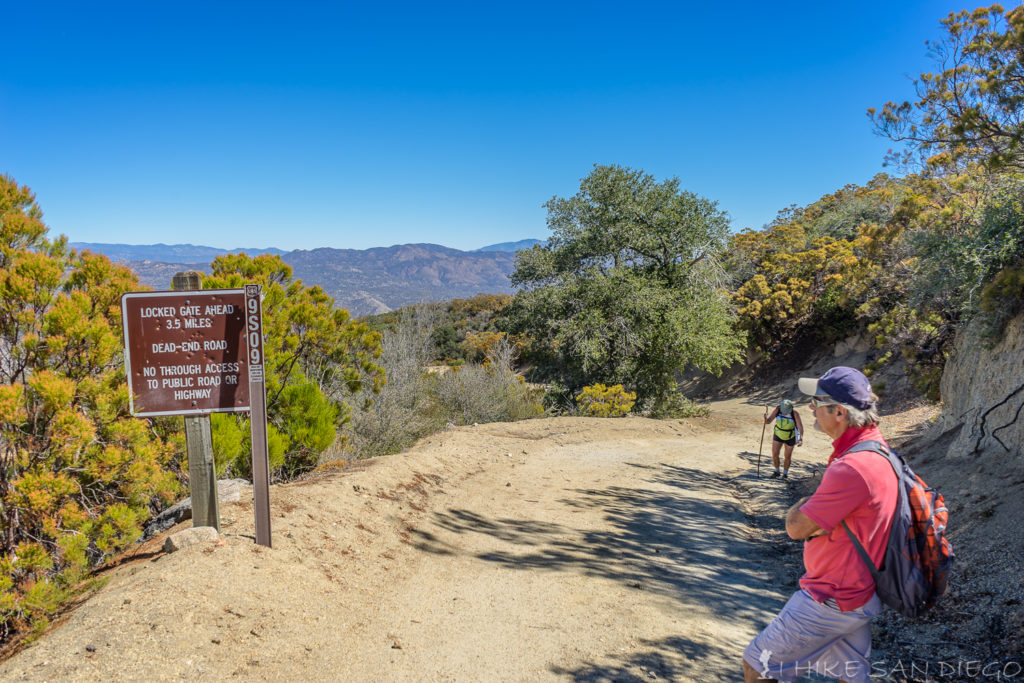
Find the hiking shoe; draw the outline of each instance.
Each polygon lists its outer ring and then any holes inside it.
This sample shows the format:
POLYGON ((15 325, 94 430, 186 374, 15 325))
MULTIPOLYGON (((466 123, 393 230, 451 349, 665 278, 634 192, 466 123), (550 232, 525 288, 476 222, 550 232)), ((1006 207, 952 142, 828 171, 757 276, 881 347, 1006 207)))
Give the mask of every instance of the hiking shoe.
POLYGON ((779 478, 780 476, 780 474, 777 470, 770 475, 770 478, 779 478))
POLYGON ((788 472, 783 472, 781 476, 784 479, 788 479, 788 472))

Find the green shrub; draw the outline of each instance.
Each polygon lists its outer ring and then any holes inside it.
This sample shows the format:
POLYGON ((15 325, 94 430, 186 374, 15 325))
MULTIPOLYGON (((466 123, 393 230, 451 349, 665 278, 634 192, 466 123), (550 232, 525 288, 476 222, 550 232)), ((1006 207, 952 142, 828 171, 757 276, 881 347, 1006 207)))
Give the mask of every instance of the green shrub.
POLYGON ((1005 268, 997 274, 993 281, 983 289, 980 307, 982 311, 982 336, 988 346, 994 346, 1001 338, 1007 323, 1013 318, 1024 311, 1024 264, 1005 268))
POLYGON ((556 380, 545 385, 542 402, 547 412, 551 414, 574 414, 577 408, 572 391, 562 383, 556 380))
POLYGON ((282 424, 279 430, 281 437, 286 439, 288 452, 284 465, 289 474, 294 475, 311 469, 316 466, 319 455, 333 443, 336 437, 335 425, 339 418, 340 408, 329 401, 314 383, 307 383, 288 386, 283 390, 280 412, 278 418, 282 424))
POLYGON ((351 433, 342 453, 336 448, 329 449, 321 457, 321 463, 340 458, 363 458, 399 452, 410 446, 418 439, 444 427, 445 422, 432 408, 428 390, 431 379, 425 370, 435 358, 435 348, 432 333, 438 313, 435 307, 422 305, 404 308, 394 313, 396 319, 391 326, 382 333, 382 353, 378 362, 385 370, 387 381, 376 394, 368 390, 360 395, 366 409, 355 411, 352 416, 351 433))
MULTIPOLYGON (((940 384, 945 362, 912 366, 910 373, 911 382, 915 389, 923 396, 932 401, 937 402, 941 399, 940 384)), ((942 358, 944 362, 944 355, 942 358)))
POLYGON ((652 418, 665 419, 679 419, 695 417, 706 417, 710 415, 710 409, 707 405, 699 404, 677 392, 667 396, 664 400, 650 403, 643 411, 652 418))
POLYGON ((436 407, 444 421, 458 425, 504 421, 513 421, 541 416, 545 412, 540 400, 543 390, 531 388, 514 369, 515 350, 512 344, 501 338, 488 353, 485 365, 468 364, 442 376, 432 376, 431 392, 436 402, 436 407))
POLYGON ((435 357, 431 331, 436 310, 426 305, 404 309, 390 331, 385 331, 380 362, 387 374, 387 382, 378 393, 373 395, 366 410, 353 414, 351 436, 342 453, 340 448, 329 449, 321 457, 321 464, 339 458, 362 458, 398 452, 410 446, 418 439, 452 425, 518 420, 542 415, 541 390, 531 387, 514 369, 516 358, 516 346, 506 338, 497 339, 489 349, 485 364, 454 362, 445 373, 427 373, 426 368, 435 357))
MULTIPOLYGON (((251 478, 252 461, 251 456, 251 427, 248 415, 221 413, 214 413, 211 417, 211 427, 214 450, 215 468, 218 478, 231 477, 251 478)), ((267 422, 267 438, 269 462, 272 477, 287 476, 313 467, 304 461, 293 457, 288 448, 302 447, 302 442, 291 443, 291 439, 272 422, 267 422)))
POLYGON ((885 353, 880 357, 865 364, 863 371, 866 377, 871 377, 876 372, 887 364, 890 360, 893 352, 890 350, 885 353))
POLYGON ((636 392, 626 392, 621 384, 610 386, 599 383, 584 387, 575 400, 584 415, 595 417, 620 417, 629 413, 636 401, 636 392))
POLYGON ((174 499, 181 489, 173 471, 181 451, 167 423, 132 418, 123 367, 120 295, 142 287, 130 270, 92 252, 73 252, 63 237, 51 240, 32 192, 0 173, 0 347, 4 361, 0 366, 0 438, 4 451, 0 473, 0 642, 46 621, 66 597, 65 588, 73 585, 91 568, 135 541, 151 512, 174 499))

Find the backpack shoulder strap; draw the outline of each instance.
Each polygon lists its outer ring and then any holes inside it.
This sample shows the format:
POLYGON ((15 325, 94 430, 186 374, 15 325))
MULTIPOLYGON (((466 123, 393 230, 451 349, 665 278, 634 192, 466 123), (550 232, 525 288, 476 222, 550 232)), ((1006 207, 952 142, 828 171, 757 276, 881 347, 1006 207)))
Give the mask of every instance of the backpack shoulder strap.
POLYGON ((865 440, 854 444, 843 453, 844 455, 852 452, 869 451, 877 453, 887 457, 892 451, 886 447, 886 445, 879 441, 875 440, 865 440))
POLYGON ((869 570, 873 578, 877 581, 878 571, 866 550, 849 527, 844 519, 841 523, 860 556, 869 570))
MULTIPOLYGON (((885 457, 893 468, 897 477, 897 484, 900 476, 899 456, 884 444, 876 440, 867 440, 853 444, 844 454, 853 452, 868 451, 877 453, 885 457)), ((858 553, 866 565, 876 582, 879 571, 863 546, 844 520, 841 523, 858 553)), ((897 500, 897 511, 899 508, 902 491, 898 491, 897 500)))
POLYGON ((900 477, 902 456, 893 451, 880 441, 874 440, 866 440, 854 444, 843 453, 844 456, 849 453, 867 451, 876 453, 885 457, 893 468, 898 480, 900 477))

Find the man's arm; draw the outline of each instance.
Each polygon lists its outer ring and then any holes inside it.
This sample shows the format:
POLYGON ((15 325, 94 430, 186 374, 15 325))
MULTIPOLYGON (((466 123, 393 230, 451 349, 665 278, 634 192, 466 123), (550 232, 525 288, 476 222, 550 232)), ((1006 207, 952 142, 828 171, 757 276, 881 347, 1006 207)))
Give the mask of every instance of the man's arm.
POLYGON ((764 419, 765 424, 767 424, 775 419, 779 411, 777 406, 770 414, 766 413, 764 419))
POLYGON ((799 413, 794 409, 793 413, 797 428, 797 432, 798 436, 796 445, 802 445, 802 438, 804 433, 804 429, 802 423, 799 413))
POLYGON ((810 498, 809 496, 801 499, 788 510, 786 517, 786 531, 791 538, 796 540, 807 539, 823 534, 828 533, 799 509, 810 498))
POLYGON ((813 495, 800 501, 788 511, 786 521, 786 531, 793 539, 808 539, 821 534, 827 534, 841 523, 870 497, 870 491, 862 475, 850 464, 839 461, 835 461, 827 466, 821 482, 813 495), (800 508, 807 508, 806 513, 800 508))

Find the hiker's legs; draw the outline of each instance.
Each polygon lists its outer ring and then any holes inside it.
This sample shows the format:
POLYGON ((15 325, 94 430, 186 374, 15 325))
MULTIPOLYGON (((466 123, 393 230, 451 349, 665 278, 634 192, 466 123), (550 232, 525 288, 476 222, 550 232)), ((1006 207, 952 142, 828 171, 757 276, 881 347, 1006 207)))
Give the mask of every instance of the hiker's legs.
POLYGON ((788 471, 790 467, 792 453, 794 448, 792 445, 786 444, 784 451, 784 459, 783 470, 788 471))
POLYGON ((778 470, 780 466, 780 460, 779 456, 782 445, 782 442, 773 438, 772 445, 772 459, 775 470, 778 470))
MULTIPOLYGON (((743 657, 748 667, 783 681, 791 681, 813 672, 830 678, 859 683, 870 683, 870 620, 881 611, 881 602, 875 597, 863 607, 843 613, 835 607, 817 602, 801 589, 793 595, 778 616, 746 647, 743 657)), ((745 681, 757 681, 756 676, 745 681)))

